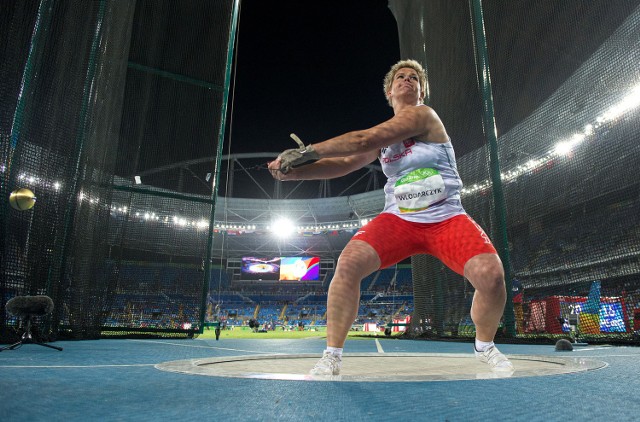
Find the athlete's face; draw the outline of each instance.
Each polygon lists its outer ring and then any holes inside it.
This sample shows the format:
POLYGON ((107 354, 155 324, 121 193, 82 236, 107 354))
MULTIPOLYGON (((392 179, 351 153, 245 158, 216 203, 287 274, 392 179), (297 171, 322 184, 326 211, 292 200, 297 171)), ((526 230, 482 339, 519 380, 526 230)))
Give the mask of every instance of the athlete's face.
POLYGON ((421 98, 421 90, 419 77, 416 71, 411 68, 401 68, 395 73, 394 77, 389 95, 392 97, 407 96, 415 97, 416 101, 421 98))

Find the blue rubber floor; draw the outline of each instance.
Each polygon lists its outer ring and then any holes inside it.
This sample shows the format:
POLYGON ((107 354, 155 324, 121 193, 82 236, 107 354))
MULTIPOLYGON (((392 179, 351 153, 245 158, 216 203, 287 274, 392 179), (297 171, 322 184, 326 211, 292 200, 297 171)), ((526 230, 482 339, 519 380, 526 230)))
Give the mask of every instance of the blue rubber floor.
MULTIPOLYGON (((289 381, 216 377, 165 372, 154 368, 155 364, 174 360, 264 354, 287 354, 322 353, 324 338, 299 340, 169 340, 121 340, 73 341, 52 343, 65 348, 62 352, 32 344, 0 352, 0 421, 281 421, 601 421, 640 421, 640 401, 637 396, 640 386, 640 347, 592 346, 578 347, 572 352, 556 352, 553 345, 498 345, 505 355, 526 355, 583 357, 607 362, 608 366, 597 370, 567 374, 520 378, 450 381, 402 382, 341 382, 289 381)), ((471 353, 471 343, 443 342, 378 338, 349 340, 344 353, 471 353)))

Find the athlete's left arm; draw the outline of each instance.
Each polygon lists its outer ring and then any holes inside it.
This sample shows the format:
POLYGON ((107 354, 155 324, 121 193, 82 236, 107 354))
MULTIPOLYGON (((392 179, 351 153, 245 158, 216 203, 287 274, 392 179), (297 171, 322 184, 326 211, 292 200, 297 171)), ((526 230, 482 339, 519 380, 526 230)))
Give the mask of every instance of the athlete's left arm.
POLYGON ((368 129, 350 132, 313 145, 313 149, 321 158, 344 157, 376 150, 413 137, 422 140, 432 142, 448 142, 448 135, 440 119, 433 109, 426 105, 408 107, 395 114, 391 119, 368 129))

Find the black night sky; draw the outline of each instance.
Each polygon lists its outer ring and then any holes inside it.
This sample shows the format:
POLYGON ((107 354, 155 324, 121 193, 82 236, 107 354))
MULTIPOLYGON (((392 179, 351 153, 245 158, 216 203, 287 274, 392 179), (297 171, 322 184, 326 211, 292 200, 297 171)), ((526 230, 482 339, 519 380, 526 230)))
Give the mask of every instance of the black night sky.
POLYGON ((236 57, 235 87, 229 109, 228 143, 225 147, 225 153, 276 152, 296 146, 288 136, 293 131, 306 143, 317 142, 347 131, 366 128, 391 117, 391 110, 383 96, 382 80, 388 68, 400 58, 396 22, 385 0, 354 1, 348 0, 313 2, 287 0, 267 1, 245 0, 242 4, 237 40, 236 57))

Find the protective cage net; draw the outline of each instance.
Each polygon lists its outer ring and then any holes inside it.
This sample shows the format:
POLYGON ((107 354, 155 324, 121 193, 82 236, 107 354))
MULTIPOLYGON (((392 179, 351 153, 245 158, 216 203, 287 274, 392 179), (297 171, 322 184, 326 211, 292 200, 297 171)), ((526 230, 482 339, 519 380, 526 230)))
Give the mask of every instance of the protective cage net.
POLYGON ((238 2, 112 1, 52 1, 27 2, 8 0, 0 4, 0 94, 0 143, 2 150, 2 241, 0 269, 0 341, 14 341, 22 321, 5 310, 6 301, 15 296, 49 295, 55 304, 52 314, 37 318, 41 337, 88 339, 111 333, 147 332, 190 337, 201 328, 208 285, 208 235, 214 201, 213 182, 197 181, 180 169, 156 175, 152 170, 173 163, 210 157, 210 172, 214 171, 220 135, 223 131, 223 108, 228 85, 228 51, 238 2), (23 212, 9 207, 10 192, 26 187, 36 195, 36 206, 23 212))
MULTIPOLYGON (((47 294, 55 301, 53 314, 39 318, 37 327, 50 337, 96 338, 102 335, 137 333, 188 336, 203 328, 207 291, 215 291, 224 278, 223 270, 211 268, 216 169, 228 84, 229 54, 237 2, 165 1, 26 2, 7 0, 0 2, 0 94, 1 191, 2 241, 0 268, 0 341, 14 341, 21 322, 4 308, 14 296, 47 294), (37 198, 34 208, 21 212, 8 206, 9 194, 19 188, 31 189, 37 198)), ((477 13, 479 2, 392 0, 388 4, 397 21, 401 55, 419 60, 428 69, 428 102, 442 118, 455 146, 460 174, 465 184, 461 199, 467 211, 483 227, 499 249, 507 273, 507 304, 499 336, 532 341, 556 336, 588 341, 639 342, 640 316, 640 182, 634 171, 639 161, 640 1, 524 2, 482 1, 482 16, 477 13), (491 103, 498 135, 495 149, 487 142, 486 104, 491 103), (484 55, 476 26, 485 25, 487 67, 477 69, 484 55), (484 89, 489 75, 492 90, 484 89)), ((470 283, 427 255, 412 258, 409 278, 403 265, 367 283, 367 289, 410 280, 414 293, 391 308, 413 309, 406 335, 442 338, 473 338, 475 328, 469 316, 474 290, 470 283)))
MULTIPOLYGON (((529 340, 565 337, 577 341, 600 342, 640 342, 640 188, 636 170, 640 157, 638 106, 640 102, 640 9, 638 1, 611 2, 514 2, 482 1, 488 67, 478 68, 482 56, 479 35, 471 29, 483 20, 472 2, 390 2, 398 22, 403 56, 416 57, 427 65, 430 87, 430 103, 447 125, 458 156, 458 166, 464 185, 461 198, 468 213, 487 231, 506 263, 507 303, 498 337, 529 340), (497 134, 494 160, 483 126, 486 104, 492 101, 497 134), (483 90, 485 76, 490 75, 492 97, 483 90), (499 165, 500 178, 494 182, 492 166, 499 165)), ((407 336, 445 338, 473 337, 476 333, 470 314, 474 290, 470 283, 429 256, 412 257, 415 308, 407 336)))

